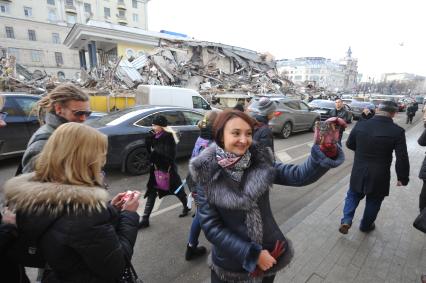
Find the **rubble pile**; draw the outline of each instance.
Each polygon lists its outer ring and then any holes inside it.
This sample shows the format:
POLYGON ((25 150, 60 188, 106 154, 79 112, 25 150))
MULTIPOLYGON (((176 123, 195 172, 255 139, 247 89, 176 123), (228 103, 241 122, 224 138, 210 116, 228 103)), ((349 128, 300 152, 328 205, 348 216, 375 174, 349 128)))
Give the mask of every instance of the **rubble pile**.
MULTIPOLYGON (((243 93, 248 94, 271 93, 283 93, 293 83, 278 75, 273 56, 269 54, 262 54, 246 49, 216 43, 195 41, 169 41, 163 40, 159 47, 150 52, 135 58, 125 59, 121 57, 111 59, 106 56, 99 55, 100 59, 97 67, 89 71, 82 70, 79 77, 68 80, 94 92, 103 93, 113 93, 134 89, 140 84, 177 86, 194 89, 205 95, 211 95, 223 93, 243 93)), ((12 91, 23 90, 32 93, 41 93, 64 81, 63 79, 45 74, 36 76, 15 62, 14 56, 10 56, 0 62, 0 90, 8 90, 12 91)))

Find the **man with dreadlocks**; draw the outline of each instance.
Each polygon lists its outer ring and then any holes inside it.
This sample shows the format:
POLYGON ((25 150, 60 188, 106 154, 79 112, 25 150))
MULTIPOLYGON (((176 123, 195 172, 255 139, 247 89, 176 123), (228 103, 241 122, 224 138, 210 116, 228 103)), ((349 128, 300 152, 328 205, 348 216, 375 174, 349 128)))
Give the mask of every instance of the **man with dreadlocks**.
POLYGON ((34 170, 35 157, 40 153, 47 141, 47 140, 57 127, 64 123, 71 122, 83 123, 91 113, 90 109, 89 96, 84 92, 82 90, 71 84, 61 84, 54 89, 49 94, 41 99, 37 105, 37 112, 41 126, 33 135, 29 142, 21 163, 22 168, 18 168, 17 174, 22 173, 28 173, 34 170))

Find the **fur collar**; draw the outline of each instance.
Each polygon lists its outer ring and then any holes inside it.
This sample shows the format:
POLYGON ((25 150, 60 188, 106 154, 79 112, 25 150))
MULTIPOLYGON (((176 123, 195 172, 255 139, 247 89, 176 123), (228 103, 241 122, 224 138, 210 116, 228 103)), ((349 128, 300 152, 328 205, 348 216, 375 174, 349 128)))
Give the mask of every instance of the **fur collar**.
POLYGON ((274 178, 273 156, 271 150, 267 147, 263 147, 260 145, 252 145, 249 149, 251 153, 251 164, 249 168, 245 170, 241 182, 236 182, 232 180, 216 161, 216 144, 212 144, 197 157, 192 159, 189 166, 191 175, 195 182, 206 188, 207 199, 211 203, 224 208, 249 210, 253 208, 253 204, 255 204, 257 199, 267 191, 272 185, 274 178))
POLYGON ((100 187, 93 187, 52 183, 48 182, 44 183, 32 180, 34 176, 34 172, 15 177, 6 182, 4 186, 4 192, 6 201, 10 206, 19 211, 24 213, 47 214, 54 216, 64 213, 80 213, 84 211, 89 212, 99 211, 105 208, 109 197, 107 191, 100 187))

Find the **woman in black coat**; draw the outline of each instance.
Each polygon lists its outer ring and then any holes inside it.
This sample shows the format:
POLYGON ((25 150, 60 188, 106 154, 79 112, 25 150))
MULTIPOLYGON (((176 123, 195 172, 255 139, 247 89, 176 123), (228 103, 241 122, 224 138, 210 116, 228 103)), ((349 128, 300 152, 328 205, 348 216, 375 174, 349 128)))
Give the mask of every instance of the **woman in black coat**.
POLYGON ((275 163, 270 148, 256 145, 252 143, 252 135, 254 128, 254 121, 244 113, 235 111, 221 111, 214 124, 214 143, 190 162, 190 172, 192 177, 197 185, 197 197, 199 204, 199 215, 201 226, 207 238, 213 245, 210 263, 212 283, 227 282, 241 283, 246 282, 273 282, 276 273, 289 263, 293 254, 292 248, 289 240, 284 237, 272 214, 269 198, 269 191, 274 183, 289 186, 303 186, 315 182, 331 168, 336 167, 343 163, 344 159, 343 151, 339 147, 338 155, 334 161, 321 152, 318 145, 313 146, 310 157, 301 165, 295 165, 275 163))
POLYGON ((146 146, 147 150, 150 154, 150 174, 147 186, 147 190, 144 196, 147 200, 142 219, 139 225, 139 228, 145 228, 149 226, 149 218, 154 206, 157 195, 161 198, 167 195, 175 195, 181 202, 183 206, 183 210, 179 217, 183 217, 187 215, 190 210, 187 206, 187 196, 184 190, 181 179, 177 171, 177 167, 175 162, 176 152, 176 145, 179 141, 175 132, 167 126, 168 124, 167 120, 163 115, 158 115, 153 120, 153 129, 150 134, 146 139, 146 146), (169 173, 169 188, 161 188, 157 183, 155 174, 157 169, 165 173, 169 173), (176 189, 179 191, 175 193, 176 189))
MULTIPOLYGON (((419 178, 423 180, 423 184, 421 192, 419 198, 419 208, 421 212, 426 206, 426 157, 425 157, 422 164, 419 174, 419 178)), ((426 146, 426 128, 420 137, 419 136, 418 143, 421 146, 426 146)))
POLYGON ((103 183, 101 169, 106 160, 107 146, 107 137, 87 125, 70 122, 58 127, 47 142, 37 160, 34 172, 17 176, 7 181, 4 187, 5 200, 11 208, 16 210, 18 238, 8 249, 7 254, 16 261, 25 265, 33 253, 40 254, 33 263, 38 267, 44 267, 46 263, 50 269, 44 272, 42 283, 63 282, 76 283, 87 282, 96 283, 117 282, 122 276, 131 258, 137 235, 138 217, 137 213, 139 193, 134 191, 126 200, 125 193, 118 194, 110 203, 107 191, 102 187, 103 183), (27 243, 33 243, 32 248, 25 248, 27 243))

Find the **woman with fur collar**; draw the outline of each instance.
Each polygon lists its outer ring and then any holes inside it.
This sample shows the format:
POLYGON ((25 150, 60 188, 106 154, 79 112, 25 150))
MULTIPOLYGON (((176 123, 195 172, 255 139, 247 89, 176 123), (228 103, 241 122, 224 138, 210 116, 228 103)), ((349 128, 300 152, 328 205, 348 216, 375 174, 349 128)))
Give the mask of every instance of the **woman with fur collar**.
POLYGON ((310 184, 316 181, 330 169, 338 166, 344 162, 344 152, 339 148, 338 156, 334 161, 323 154, 317 145, 313 146, 310 157, 301 165, 274 163, 272 154, 269 148, 252 144, 252 135, 255 122, 244 113, 237 111, 223 111, 218 116, 213 126, 215 143, 205 150, 197 157, 191 160, 190 167, 190 172, 198 187, 199 215, 202 228, 207 238, 213 245, 210 266, 212 270, 211 276, 212 282, 273 282, 276 273, 290 262, 293 254, 291 242, 284 237, 273 217, 269 200, 269 191, 273 184, 292 186, 302 186, 310 184))
MULTIPOLYGON (((43 256, 36 264, 42 267, 47 263, 50 270, 44 273, 42 282, 116 282, 122 275, 128 260, 130 260, 137 234, 138 218, 137 212, 139 193, 135 191, 128 200, 124 199, 125 193, 119 194, 108 204, 108 194, 102 187, 102 178, 101 169, 106 160, 107 146, 107 137, 87 125, 71 122, 59 126, 50 137, 36 161, 35 172, 21 175, 6 182, 4 189, 5 199, 9 206, 15 210, 19 236, 37 244, 37 249, 43 256)), ((18 262, 23 262, 22 253, 19 251, 23 244, 19 237, 8 251, 9 256, 18 262)))

